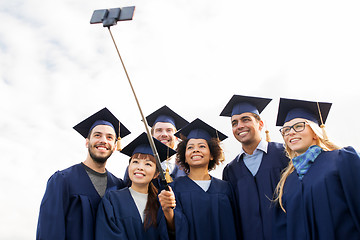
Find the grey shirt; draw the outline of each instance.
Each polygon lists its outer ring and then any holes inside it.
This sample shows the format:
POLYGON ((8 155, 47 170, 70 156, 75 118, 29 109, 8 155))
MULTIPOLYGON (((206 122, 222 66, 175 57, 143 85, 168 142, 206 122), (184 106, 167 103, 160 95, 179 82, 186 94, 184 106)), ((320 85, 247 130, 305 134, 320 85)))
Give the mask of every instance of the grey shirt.
POLYGON ((82 163, 90 179, 96 190, 100 196, 101 197, 103 197, 106 191, 107 185, 107 171, 104 173, 100 173, 95 171, 84 164, 82 163))

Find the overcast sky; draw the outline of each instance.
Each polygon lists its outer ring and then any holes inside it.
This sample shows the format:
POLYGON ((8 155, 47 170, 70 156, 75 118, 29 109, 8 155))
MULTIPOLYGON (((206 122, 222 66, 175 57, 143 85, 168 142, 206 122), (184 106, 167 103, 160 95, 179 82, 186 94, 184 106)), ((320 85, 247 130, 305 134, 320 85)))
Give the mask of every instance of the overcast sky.
MULTIPOLYGON (((241 146, 233 137, 229 118, 218 116, 233 94, 265 97, 274 99, 262 114, 274 141, 283 142, 275 124, 279 97, 329 102, 333 103, 326 125, 330 139, 342 146, 351 145, 359 149, 360 137, 357 122, 360 116, 359 106, 360 52, 360 3, 356 1, 303 1, 175 0, 118 1, 72 0, 8 0, 0 1, 0 137, 2 172, 0 176, 1 195, 0 214, 0 239, 34 239, 40 203, 49 177, 55 172, 85 160, 86 154, 85 141, 72 127, 90 115, 105 107, 114 113, 132 133, 123 139, 124 146, 145 130, 136 104, 108 31, 100 25, 89 25, 93 10, 136 5, 134 21, 120 22, 111 29, 132 81, 145 115, 149 114, 165 104, 189 121, 200 118, 230 137, 223 142, 227 163, 236 156, 241 146)), ((117 152, 109 160, 107 169, 119 177, 123 176, 128 158, 117 152)), ((211 175, 221 178, 223 164, 211 175)))

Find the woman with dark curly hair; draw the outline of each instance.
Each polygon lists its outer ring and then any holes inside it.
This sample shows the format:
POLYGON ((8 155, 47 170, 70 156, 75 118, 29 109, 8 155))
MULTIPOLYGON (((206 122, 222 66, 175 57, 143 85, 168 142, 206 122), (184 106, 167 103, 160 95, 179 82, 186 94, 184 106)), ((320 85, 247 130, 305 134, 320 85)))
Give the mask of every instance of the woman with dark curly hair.
POLYGON ((220 146, 220 142, 228 137, 199 119, 196 119, 174 135, 182 139, 177 148, 177 162, 188 175, 175 179, 171 186, 173 191, 162 191, 159 195, 159 200, 166 218, 169 229, 175 231, 176 239, 237 239, 235 224, 233 192, 229 183, 211 176, 208 172, 214 169, 222 160, 222 150, 220 146), (179 222, 184 220, 184 218, 188 221, 188 231, 180 230, 179 222), (176 201, 176 207, 174 210, 175 204, 174 198, 176 201))

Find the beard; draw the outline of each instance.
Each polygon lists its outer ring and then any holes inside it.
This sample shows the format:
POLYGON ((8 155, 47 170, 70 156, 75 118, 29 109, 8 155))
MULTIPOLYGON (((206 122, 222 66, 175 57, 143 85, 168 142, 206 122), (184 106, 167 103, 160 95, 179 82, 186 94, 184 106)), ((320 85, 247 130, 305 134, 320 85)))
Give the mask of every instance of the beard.
POLYGON ((107 159, 111 156, 112 152, 111 150, 108 154, 104 155, 101 155, 97 154, 92 150, 97 147, 93 145, 91 145, 88 149, 88 151, 90 156, 95 162, 103 164, 106 163, 107 159))

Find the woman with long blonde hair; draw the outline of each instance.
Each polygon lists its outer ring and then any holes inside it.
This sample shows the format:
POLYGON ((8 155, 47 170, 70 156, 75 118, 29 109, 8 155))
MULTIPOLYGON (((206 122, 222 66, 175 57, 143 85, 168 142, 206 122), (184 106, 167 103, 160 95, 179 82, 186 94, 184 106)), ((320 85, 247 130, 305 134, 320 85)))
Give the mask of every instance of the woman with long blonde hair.
POLYGON ((288 166, 284 171, 276 189, 275 196, 276 205, 274 223, 273 239, 289 239, 293 240, 300 239, 360 239, 360 159, 353 147, 340 148, 328 140, 324 128, 324 124, 332 103, 322 103, 280 98, 277 126, 283 126, 280 130, 284 140, 287 154, 291 160, 288 166))

